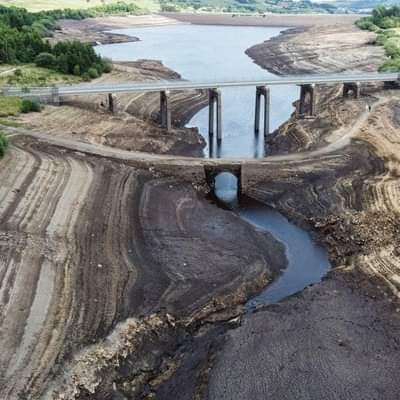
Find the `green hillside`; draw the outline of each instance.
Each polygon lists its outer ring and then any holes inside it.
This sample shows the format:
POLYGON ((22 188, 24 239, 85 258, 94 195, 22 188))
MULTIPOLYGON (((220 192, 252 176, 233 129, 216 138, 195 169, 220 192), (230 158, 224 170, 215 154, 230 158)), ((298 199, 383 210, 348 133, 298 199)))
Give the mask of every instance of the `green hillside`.
MULTIPOLYGON (((334 12, 335 8, 332 4, 328 4, 324 3, 320 4, 314 3, 308 0, 301 0, 297 1, 291 0, 135 0, 134 3, 140 7, 151 12, 155 12, 160 10, 167 11, 213 11, 236 12, 253 12, 262 13, 266 12, 285 13, 334 12)), ((0 5, 23 7, 31 11, 37 11, 67 8, 74 9, 85 9, 101 5, 115 3, 121 0, 0 0, 0 5)))
MULTIPOLYGON (((22 7, 27 9, 30 11, 37 11, 57 9, 67 8, 74 9, 85 9, 98 6, 120 2, 122 0, 0 0, 0 5, 22 7)), ((147 9, 150 11, 155 11, 159 10, 159 2, 156 0, 135 0, 134 3, 140 7, 147 9)), ((128 1, 126 2, 130 3, 133 1, 128 1)))
POLYGON ((205 11, 242 12, 259 13, 271 12, 278 13, 303 13, 322 12, 320 13, 334 12, 336 8, 331 4, 321 3, 323 4, 314 3, 308 0, 301 0, 297 1, 289 0, 160 0, 162 10, 167 11, 174 11, 187 10, 198 11, 196 10, 205 11))
POLYGON ((383 46, 384 48, 387 59, 380 69, 383 71, 400 71, 400 6, 394 6, 389 8, 380 6, 374 9, 371 16, 364 17, 357 22, 357 26, 362 29, 363 29, 378 33, 374 43, 379 46, 383 46))

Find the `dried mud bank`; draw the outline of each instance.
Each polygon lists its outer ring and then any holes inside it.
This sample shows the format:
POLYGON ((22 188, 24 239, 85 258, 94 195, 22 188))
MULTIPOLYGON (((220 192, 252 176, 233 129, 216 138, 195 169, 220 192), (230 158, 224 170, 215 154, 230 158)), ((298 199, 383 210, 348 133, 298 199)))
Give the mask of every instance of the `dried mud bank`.
MULTIPOLYGON (((242 180, 247 194, 279 210, 301 225, 312 229, 317 240, 327 247, 334 270, 323 281, 278 304, 262 308, 244 318, 240 327, 226 333, 219 351, 213 359, 207 391, 207 399, 306 399, 313 398, 342 399, 371 399, 396 400, 400 389, 398 374, 400 364, 398 332, 400 325, 400 204, 399 89, 385 90, 381 87, 365 86, 360 100, 342 99, 340 87, 319 87, 319 114, 315 120, 291 118, 270 138, 269 148, 277 161, 268 166, 245 165, 242 180)), ((299 73, 338 71, 345 69, 374 69, 378 63, 376 56, 370 57, 368 45, 359 52, 344 39, 338 47, 331 45, 335 40, 334 28, 328 27, 319 34, 319 30, 307 29, 303 32, 291 33, 272 41, 272 49, 268 49, 268 42, 260 47, 256 60, 269 70, 284 73, 299 73), (291 49, 287 60, 285 52, 291 49), (324 36, 331 31, 329 40, 324 36)), ((340 29, 338 39, 349 31, 340 29)))
POLYGON ((74 39, 90 43, 94 45, 99 44, 107 44, 131 42, 141 40, 138 38, 122 34, 113 33, 109 31, 120 29, 142 26, 153 26, 177 24, 176 20, 164 16, 156 15, 145 15, 141 16, 122 16, 90 18, 82 20, 62 20, 58 22, 58 28, 50 39, 51 42, 55 42, 74 39))
POLYGON ((277 14, 255 15, 242 15, 226 13, 206 13, 162 12, 162 16, 176 20, 183 23, 190 23, 198 25, 215 25, 238 26, 255 26, 278 27, 302 27, 332 25, 345 23, 350 24, 354 23, 359 17, 359 15, 353 14, 346 14, 342 15, 338 14, 277 14))
MULTIPOLYGON (((208 333, 207 321, 228 320, 240 312, 240 304, 272 279, 277 268, 284 268, 285 259, 282 248, 272 238, 259 234, 233 214, 216 208, 194 189, 189 172, 199 176, 203 171, 187 169, 186 180, 169 177, 167 168, 162 176, 151 169, 140 169, 125 162, 88 155, 51 146, 37 140, 17 136, 10 151, 0 163, 0 328, 0 397, 6 399, 70 399, 141 398, 139 394, 154 392, 184 361, 182 354, 191 354, 196 342, 215 334, 208 333)), ((209 356, 204 343, 204 359, 209 356)))
MULTIPOLYGON (((319 87, 318 116, 313 120, 292 118, 272 135, 268 147, 271 154, 283 158, 272 168, 246 166, 243 179, 247 194, 277 209, 305 227, 312 228, 316 239, 326 246, 335 270, 322 282, 283 302, 260 310, 244 319, 241 327, 226 334, 224 344, 214 359, 207 392, 209 399, 263 399, 268 396, 278 399, 339 398, 396 400, 399 392, 398 371, 400 365, 398 331, 400 324, 400 255, 398 251, 400 244, 400 184, 399 173, 400 159, 399 90, 364 85, 361 100, 343 99, 340 87, 319 87), (284 153, 305 153, 301 160, 292 155, 285 160, 284 153)), ((271 71, 283 73, 304 73, 352 70, 374 70, 380 63, 380 53, 371 54, 371 47, 363 44, 367 37, 349 35, 353 29, 340 28, 337 37, 333 27, 292 32, 272 40, 271 49, 267 43, 250 50, 256 61, 271 71)))
POLYGON ((373 71, 381 64, 384 53, 381 48, 370 44, 376 34, 360 30, 353 25, 353 21, 343 21, 335 24, 308 26, 301 26, 284 31, 278 36, 260 44, 255 45, 246 50, 246 54, 253 59, 255 63, 277 75, 354 71, 364 70, 373 71))
MULTIPOLYGON (((64 98, 60 107, 47 106, 42 113, 22 116, 20 120, 28 127, 38 131, 69 137, 73 137, 77 140, 93 143, 98 143, 127 150, 142 151, 160 154, 170 154, 202 157, 205 142, 196 128, 185 128, 184 126, 198 110, 202 108, 207 102, 207 96, 205 91, 194 91, 174 92, 171 96, 171 109, 174 128, 169 132, 159 126, 159 121, 160 98, 158 93, 142 93, 113 95, 115 114, 110 113, 108 107, 108 97, 104 95, 96 95, 85 97, 72 97, 64 98)), ((139 60, 139 61, 114 64, 114 69, 112 73, 104 75, 94 82, 101 84, 119 83, 128 80, 181 79, 180 75, 164 66, 161 62, 154 60, 139 60)))

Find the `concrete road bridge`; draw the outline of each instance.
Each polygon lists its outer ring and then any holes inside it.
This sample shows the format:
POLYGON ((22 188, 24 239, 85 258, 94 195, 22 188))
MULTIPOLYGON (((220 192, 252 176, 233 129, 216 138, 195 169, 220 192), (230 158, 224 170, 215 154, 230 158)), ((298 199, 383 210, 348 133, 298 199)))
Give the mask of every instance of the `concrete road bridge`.
POLYGON ((103 94, 107 95, 109 111, 113 113, 115 108, 113 93, 160 92, 160 122, 162 127, 168 130, 172 128, 170 101, 170 93, 174 91, 201 89, 209 91, 209 133, 212 137, 216 131, 218 143, 222 141, 222 98, 221 89, 229 87, 255 87, 255 114, 254 129, 257 134, 260 129, 261 106, 263 108, 264 120, 263 129, 264 135, 268 134, 270 129, 269 123, 270 119, 270 87, 281 85, 298 85, 300 89, 300 97, 297 112, 298 116, 304 118, 313 118, 317 113, 317 85, 342 84, 344 97, 352 96, 357 99, 360 95, 362 83, 382 82, 389 83, 400 82, 400 73, 359 72, 355 73, 315 74, 286 76, 263 80, 223 81, 205 81, 199 82, 179 80, 167 81, 135 81, 107 84, 84 84, 63 86, 19 88, 15 87, 5 87, 1 88, 2 95, 37 98, 41 101, 56 104, 60 104, 65 96, 83 96, 103 94))

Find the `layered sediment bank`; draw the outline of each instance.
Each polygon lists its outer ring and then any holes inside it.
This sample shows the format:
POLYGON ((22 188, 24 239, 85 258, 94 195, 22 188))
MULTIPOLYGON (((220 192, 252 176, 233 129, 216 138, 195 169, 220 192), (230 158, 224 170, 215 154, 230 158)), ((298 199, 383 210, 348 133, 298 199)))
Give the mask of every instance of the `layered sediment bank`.
POLYGON ((165 12, 160 14, 165 17, 174 19, 183 23, 190 23, 198 25, 216 25, 239 26, 254 26, 277 27, 302 27, 331 25, 347 23, 352 25, 359 17, 359 15, 351 14, 346 14, 342 15, 338 14, 276 14, 254 15, 243 15, 224 13, 183 13, 165 12))
MULTIPOLYGON (((250 166, 244 170, 246 193, 279 210, 303 226, 313 228, 316 239, 327 246, 334 269, 325 280, 276 305, 263 308, 244 319, 241 327, 226 334, 224 344, 215 358, 210 374, 208 399, 263 399, 269 396, 279 399, 338 398, 396 400, 400 389, 396 373, 400 365, 399 344, 396 335, 400 322, 400 256, 397 250, 400 244, 399 139, 400 135, 398 99, 399 90, 366 85, 362 90, 362 97, 358 100, 342 98, 341 88, 319 88, 318 116, 313 120, 291 119, 276 131, 270 140, 271 152, 281 159, 281 165, 270 168, 250 166), (291 162, 285 162, 285 152, 300 152, 301 160, 290 154, 291 162)), ((253 57, 268 70, 275 71, 285 64, 282 73, 339 71, 347 68, 353 70, 374 69, 380 61, 377 55, 369 56, 371 48, 362 46, 359 51, 344 38, 353 31, 339 28, 337 38, 333 26, 321 30, 313 28, 290 33, 274 40, 270 49, 267 42, 252 49, 253 57)))
MULTIPOLYGON (((202 157, 205 141, 196 128, 187 128, 183 126, 208 100, 207 94, 203 91, 191 91, 178 91, 171 94, 171 113, 173 117, 173 128, 170 132, 160 127, 159 121, 160 99, 159 93, 149 93, 123 94, 113 95, 114 113, 110 113, 108 95, 97 95, 63 98, 61 106, 48 106, 39 114, 27 114, 18 119, 33 130, 74 138, 79 141, 103 144, 128 150, 139 151, 161 154, 169 154, 202 157)), ((144 80, 181 79, 180 75, 166 67, 160 61, 152 60, 140 60, 135 62, 115 63, 113 71, 109 74, 105 74, 93 82, 100 84, 118 83, 128 80, 144 80)))
POLYGON ((257 64, 271 72, 279 75, 309 73, 325 73, 351 71, 375 71, 377 66, 381 64, 384 53, 382 48, 373 45, 372 41, 376 34, 371 32, 359 30, 354 24, 353 20, 337 24, 303 26, 286 30, 276 37, 263 43, 257 44, 248 49, 246 53, 257 64))
POLYGON ((71 20, 67 19, 58 21, 58 28, 50 39, 53 42, 76 39, 81 41, 90 43, 94 45, 99 44, 106 44, 132 42, 140 39, 136 37, 111 32, 109 31, 126 28, 148 26, 169 25, 179 23, 177 20, 159 15, 145 15, 141 16, 124 16, 102 17, 92 18, 80 20, 71 20))
POLYGON ((238 315, 240 305, 275 276, 277 270, 284 267, 285 259, 281 245, 256 231, 232 213, 216 208, 195 191, 192 182, 161 175, 152 169, 141 169, 122 161, 90 156, 48 145, 29 138, 14 138, 11 150, 1 162, 0 219, 1 274, 0 285, 1 314, 0 397, 39 399, 47 392, 49 398, 104 398, 120 391, 130 398, 135 398, 133 388, 142 394, 150 379, 163 369, 161 363, 168 352, 171 359, 180 346, 191 348, 191 337, 207 320, 212 321, 220 312, 223 320, 238 315), (119 323, 131 317, 105 341, 101 342, 119 323))
MULTIPOLYGON (((375 87, 363 88, 363 96, 358 100, 340 98, 340 87, 322 91, 319 103, 320 112, 316 120, 291 119, 271 137, 272 159, 242 163, 242 191, 278 209, 302 226, 315 228, 315 238, 326 245, 335 270, 322 282, 285 301, 243 317, 242 303, 272 280, 285 265, 283 247, 269 236, 262 234, 230 212, 216 208, 205 197, 203 160, 145 158, 139 163, 114 149, 114 156, 95 155, 73 140, 80 132, 66 134, 74 149, 66 142, 58 147, 47 144, 46 140, 24 136, 12 138, 12 147, 0 167, 0 310, 0 340, 3 351, 0 357, 0 398, 93 399, 257 399, 307 399, 311 397, 398 400, 400 306, 397 299, 400 287, 399 268, 400 163, 398 90, 383 91, 375 87)), ((76 111, 52 127, 51 107, 43 115, 53 136, 64 123, 86 117, 76 111)), ((334 56, 333 35, 323 51, 323 40, 315 36, 319 60, 326 51, 334 56)), ((152 116, 137 103, 121 99, 120 103, 141 115, 152 116)), ((91 138, 100 125, 89 135, 82 134, 81 141, 109 144, 106 129, 101 140, 91 138)), ((105 111, 92 111, 88 105, 86 129, 105 111)), ((41 130, 47 127, 33 116, 27 121, 41 130)), ((301 68, 313 70, 309 56, 301 68)), ((147 63, 148 73, 157 66, 147 63)), ((157 98, 145 100, 155 106, 157 98)), ((135 134, 144 126, 137 123, 135 134)), ((360 57, 360 66, 367 63, 360 57)))

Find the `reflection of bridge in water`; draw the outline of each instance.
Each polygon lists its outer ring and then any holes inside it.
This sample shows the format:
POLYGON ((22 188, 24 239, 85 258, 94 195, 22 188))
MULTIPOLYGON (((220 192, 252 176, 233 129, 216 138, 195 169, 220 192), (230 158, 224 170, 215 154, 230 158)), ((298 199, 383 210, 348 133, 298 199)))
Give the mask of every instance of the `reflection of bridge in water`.
POLYGON ((254 130, 257 135, 260 129, 261 107, 263 112, 263 131, 265 136, 270 130, 270 86, 281 85, 300 85, 300 97, 296 114, 300 117, 312 118, 316 116, 318 112, 317 108, 318 84, 343 84, 343 96, 360 97, 361 83, 382 82, 392 83, 400 82, 400 73, 374 73, 360 72, 322 75, 316 74, 288 76, 265 80, 235 81, 219 81, 199 82, 175 80, 171 81, 156 81, 136 82, 136 81, 103 85, 99 84, 81 84, 77 85, 29 88, 2 87, 2 94, 23 97, 33 97, 45 102, 50 102, 54 104, 59 104, 65 96, 85 96, 99 94, 106 94, 109 111, 113 113, 115 109, 113 94, 117 93, 152 92, 160 92, 160 125, 169 131, 172 127, 170 99, 170 92, 176 91, 200 89, 209 91, 209 125, 210 149, 212 153, 212 145, 215 131, 217 143, 220 144, 222 140, 222 98, 221 89, 227 87, 247 87, 252 86, 256 87, 255 100, 255 117, 254 130))

